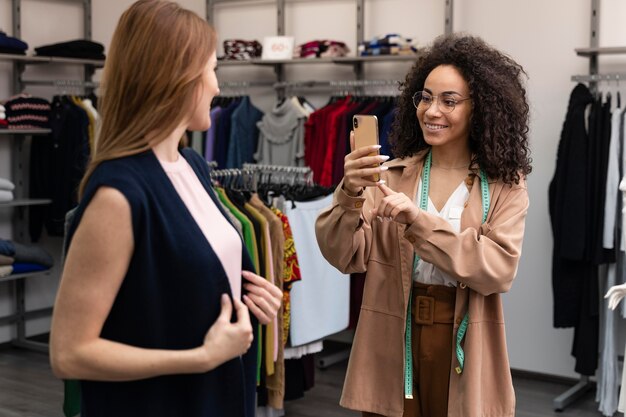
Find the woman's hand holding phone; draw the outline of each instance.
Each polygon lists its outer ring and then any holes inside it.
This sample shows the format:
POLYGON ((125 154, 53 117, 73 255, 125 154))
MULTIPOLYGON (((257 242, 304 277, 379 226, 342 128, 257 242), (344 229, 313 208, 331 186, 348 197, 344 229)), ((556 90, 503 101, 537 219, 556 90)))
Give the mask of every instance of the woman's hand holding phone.
POLYGON ((343 188, 350 196, 357 196, 365 187, 376 186, 384 180, 374 180, 379 177, 382 172, 388 168, 379 164, 388 160, 390 156, 382 155, 371 156, 372 153, 378 153, 381 145, 371 145, 355 149, 355 145, 354 130, 350 135, 350 141, 351 151, 344 159, 344 179, 343 188))

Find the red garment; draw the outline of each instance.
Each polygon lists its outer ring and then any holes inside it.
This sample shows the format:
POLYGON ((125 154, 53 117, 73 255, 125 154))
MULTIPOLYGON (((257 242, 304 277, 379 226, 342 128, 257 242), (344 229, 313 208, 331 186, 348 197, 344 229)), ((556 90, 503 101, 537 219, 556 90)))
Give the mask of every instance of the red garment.
POLYGON ((309 118, 305 123, 305 157, 306 165, 310 167, 313 172, 314 183, 320 184, 325 154, 326 135, 326 131, 325 127, 327 122, 327 118, 334 108, 341 105, 346 100, 341 100, 334 103, 329 104, 322 108, 312 113, 309 118))
POLYGON ((342 115, 348 110, 351 105, 351 98, 346 96, 346 99, 342 100, 330 113, 327 118, 325 133, 325 152, 323 157, 323 161, 321 169, 321 176, 319 184, 326 187, 330 187, 332 184, 332 178, 333 164, 336 146, 338 139, 337 135, 338 127, 340 123, 342 115))
POLYGON ((379 103, 375 101, 367 103, 354 102, 343 114, 341 120, 338 126, 337 135, 337 144, 333 161, 332 185, 334 186, 340 183, 344 175, 344 156, 350 153, 349 136, 350 132, 352 129, 352 116, 355 114, 368 114, 376 108, 379 103))

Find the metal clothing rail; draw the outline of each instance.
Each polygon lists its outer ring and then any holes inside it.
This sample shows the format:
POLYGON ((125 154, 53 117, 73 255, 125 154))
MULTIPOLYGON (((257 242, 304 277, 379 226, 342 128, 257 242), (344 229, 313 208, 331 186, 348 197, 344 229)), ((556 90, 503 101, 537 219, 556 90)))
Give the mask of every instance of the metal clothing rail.
POLYGON ((232 82, 219 82, 220 89, 243 89, 255 87, 269 87, 275 84, 273 81, 252 81, 254 82, 246 81, 234 81, 232 82))
MULTIPOLYGON (((312 184, 312 170, 308 167, 303 167, 285 166, 244 163, 243 168, 219 169, 213 169, 210 173, 211 178, 216 181, 225 183, 226 186, 231 186, 234 182, 244 188, 256 192, 258 188, 258 183, 275 183, 278 177, 280 183, 288 183, 295 186, 296 183, 312 184), (277 176, 272 176, 272 174, 280 174, 277 176)), ((218 166, 214 161, 208 163, 211 166, 218 166)))
POLYGON ((315 88, 319 87, 336 88, 363 87, 380 86, 397 86, 401 82, 398 80, 344 80, 326 81, 310 80, 308 81, 278 82, 273 84, 275 89, 290 88, 315 88))
MULTIPOLYGON (((599 44, 600 16, 600 0, 590 0, 591 9, 590 16, 589 48, 579 49, 576 50, 577 54, 589 58, 589 74, 585 75, 575 75, 571 77, 571 81, 588 82, 590 91, 593 93, 597 92, 597 83, 600 81, 618 81, 626 76, 626 74, 599 74, 598 70, 599 66, 598 58, 600 54, 611 54, 626 53, 626 47, 621 47, 601 48, 599 44)), ((553 407, 555 411, 562 411, 596 385, 585 375, 580 375, 579 380, 576 384, 558 396, 553 401, 553 407)), ((606 276, 606 270, 599 269, 599 276, 606 276)))
POLYGON ((571 76, 571 81, 580 82, 591 82, 612 81, 616 81, 619 83, 620 80, 626 80, 626 73, 609 73, 605 74, 597 74, 579 75, 575 75, 571 76))
POLYGON ((100 85, 98 82, 78 80, 72 80, 66 79, 68 80, 22 80, 23 85, 48 86, 53 86, 58 88, 67 87, 77 87, 92 88, 96 88, 100 85))
POLYGON ((257 171, 272 172, 281 172, 292 173, 307 174, 311 172, 311 168, 309 167, 286 166, 272 165, 257 164, 249 163, 243 163, 243 170, 257 171))

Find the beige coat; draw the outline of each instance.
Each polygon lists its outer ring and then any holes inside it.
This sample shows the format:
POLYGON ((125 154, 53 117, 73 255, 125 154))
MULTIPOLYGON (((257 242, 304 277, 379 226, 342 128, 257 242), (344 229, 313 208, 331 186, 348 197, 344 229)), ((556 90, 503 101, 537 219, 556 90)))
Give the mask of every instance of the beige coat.
MULTIPOLYGON (((480 177, 476 176, 473 182, 469 180, 470 197, 461 219, 461 233, 455 233, 445 219, 422 212, 410 227, 393 222, 381 222, 371 218, 370 210, 378 204, 383 194, 376 188, 368 188, 362 197, 349 197, 339 186, 335 192, 332 206, 324 210, 317 219, 316 230, 318 243, 325 258, 343 273, 367 271, 362 305, 340 404, 345 407, 395 417, 401 417, 403 413, 404 332, 414 252, 458 280, 455 312, 454 341, 458 326, 469 306, 469 324, 464 343, 465 368, 460 376, 454 370, 458 363, 453 349, 448 410, 448 417, 494 417, 514 415, 515 401, 506 346, 503 311, 499 294, 509 290, 516 273, 521 252, 528 198, 525 182, 511 186, 489 180, 490 206, 486 223, 482 224, 482 203, 480 177)), ((409 158, 389 161, 383 177, 390 188, 415 200, 424 157, 423 153, 409 158)))

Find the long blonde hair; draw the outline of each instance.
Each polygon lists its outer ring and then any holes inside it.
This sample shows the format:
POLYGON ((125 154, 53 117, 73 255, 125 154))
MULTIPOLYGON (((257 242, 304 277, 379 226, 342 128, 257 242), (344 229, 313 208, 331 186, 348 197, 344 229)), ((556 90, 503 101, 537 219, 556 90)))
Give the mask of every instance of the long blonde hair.
POLYGON ((79 196, 82 197, 86 184, 96 167, 104 161, 144 152, 163 140, 190 114, 195 104, 197 89, 210 56, 216 48, 216 34, 207 22, 194 13, 173 2, 156 0, 140 0, 129 7, 122 15, 114 33, 105 64, 101 87, 102 95, 100 102, 101 125, 94 150, 79 189, 79 196))

